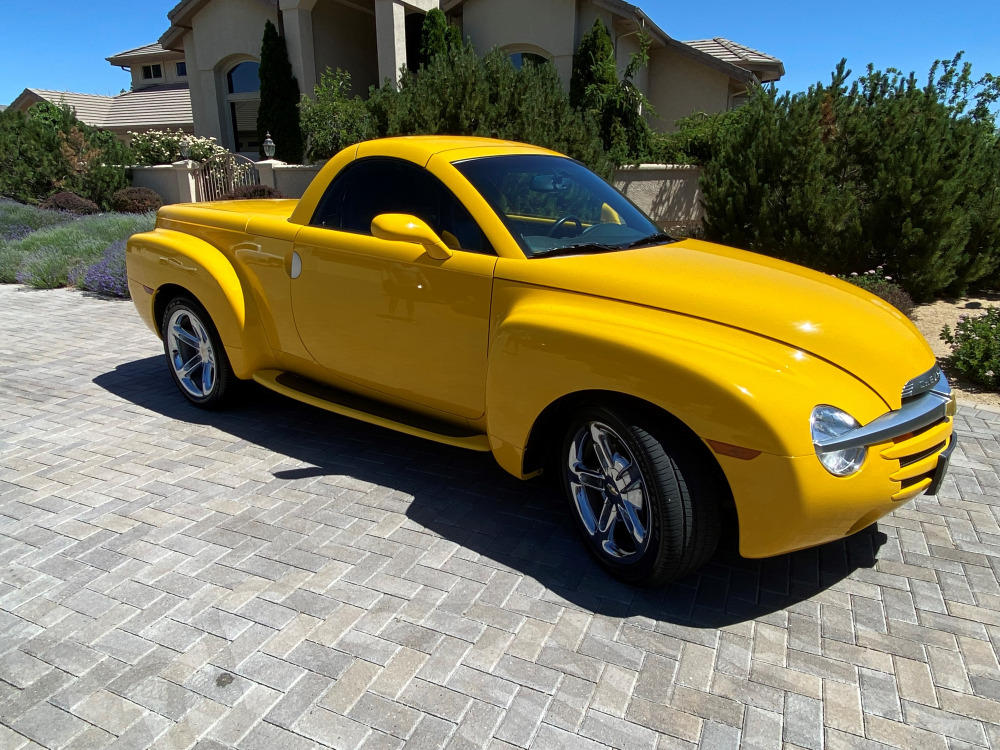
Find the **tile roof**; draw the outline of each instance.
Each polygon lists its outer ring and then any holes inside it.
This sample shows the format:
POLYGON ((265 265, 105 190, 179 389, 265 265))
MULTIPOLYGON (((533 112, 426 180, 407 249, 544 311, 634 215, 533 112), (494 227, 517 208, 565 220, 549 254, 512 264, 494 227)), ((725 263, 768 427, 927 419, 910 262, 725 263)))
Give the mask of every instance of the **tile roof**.
POLYGON ((126 66, 138 63, 145 60, 166 58, 169 59, 182 59, 184 56, 175 51, 166 49, 158 42, 154 42, 143 46, 123 51, 108 57, 107 60, 114 65, 126 66))
POLYGON ((145 88, 114 97, 103 127, 117 130, 169 126, 193 125, 193 118, 190 94, 188 84, 165 84, 145 88))
POLYGON ((781 60, 773 56, 721 37, 716 37, 711 39, 694 40, 683 43, 687 45, 726 62, 749 69, 757 69, 758 67, 778 70, 779 76, 784 74, 784 68, 781 60))
POLYGON ((114 97, 108 96, 28 88, 18 99, 30 93, 38 99, 58 105, 65 104, 74 110, 76 117, 85 124, 97 127, 102 127, 114 97))
POLYGON ((27 89, 14 101, 15 106, 26 97, 47 101, 56 105, 64 103, 74 110, 76 117, 83 122, 94 127, 122 131, 155 127, 171 127, 192 126, 193 118, 188 84, 163 84, 125 93, 115 97, 38 89, 27 89))

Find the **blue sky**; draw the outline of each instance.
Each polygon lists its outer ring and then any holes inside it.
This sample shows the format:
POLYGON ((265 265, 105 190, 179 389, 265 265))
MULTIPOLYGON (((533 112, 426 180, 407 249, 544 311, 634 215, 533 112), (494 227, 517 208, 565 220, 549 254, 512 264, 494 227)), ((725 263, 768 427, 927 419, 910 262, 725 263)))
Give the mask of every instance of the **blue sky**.
MULTIPOLYGON (((723 36, 782 58, 787 72, 779 86, 798 91, 819 80, 826 82, 836 63, 844 56, 853 70, 861 72, 869 61, 881 68, 892 66, 908 71, 915 70, 922 81, 933 61, 964 49, 976 72, 1000 74, 1000 3, 996 0, 959 0, 948 3, 917 0, 815 2, 811 0, 784 0, 753 4, 728 0, 703 3, 669 0, 645 0, 637 3, 665 32, 680 40, 723 36)), ((166 14, 175 0, 71 0, 49 0, 45 2, 3 3, 4 32, 0 46, 0 104, 9 103, 26 87, 115 95, 129 84, 129 74, 106 63, 106 56, 153 41, 167 28, 166 14)))

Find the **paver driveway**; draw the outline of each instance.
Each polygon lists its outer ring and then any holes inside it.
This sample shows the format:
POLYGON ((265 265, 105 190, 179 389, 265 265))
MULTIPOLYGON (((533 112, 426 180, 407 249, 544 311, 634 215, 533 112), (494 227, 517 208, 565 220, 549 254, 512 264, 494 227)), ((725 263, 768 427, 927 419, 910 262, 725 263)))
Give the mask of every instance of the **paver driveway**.
POLYGON ((375 429, 250 388, 243 407, 210 415, 187 406, 170 381, 157 342, 129 305, 62 290, 47 293, 0 285, 0 747, 203 748, 534 748, 775 747, 1000 747, 1000 478, 1000 415, 963 407, 957 420, 962 441, 940 498, 922 498, 848 541, 766 561, 745 561, 724 549, 702 573, 664 590, 639 592, 612 581, 587 557, 554 491, 507 477, 491 459, 375 429))

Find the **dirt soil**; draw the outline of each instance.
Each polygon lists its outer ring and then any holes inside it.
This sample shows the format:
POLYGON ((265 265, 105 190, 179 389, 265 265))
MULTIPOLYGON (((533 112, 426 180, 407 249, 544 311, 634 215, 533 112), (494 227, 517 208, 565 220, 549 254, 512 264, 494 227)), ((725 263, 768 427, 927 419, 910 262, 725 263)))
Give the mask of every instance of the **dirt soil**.
POLYGON ((990 293, 985 296, 967 297, 954 300, 941 300, 916 306, 911 316, 916 326, 928 341, 938 360, 945 369, 960 402, 989 405, 1000 409, 1000 394, 986 391, 961 377, 944 363, 950 352, 950 346, 940 339, 940 332, 946 324, 953 330, 963 314, 972 317, 983 314, 988 306, 1000 306, 1000 294, 990 293))

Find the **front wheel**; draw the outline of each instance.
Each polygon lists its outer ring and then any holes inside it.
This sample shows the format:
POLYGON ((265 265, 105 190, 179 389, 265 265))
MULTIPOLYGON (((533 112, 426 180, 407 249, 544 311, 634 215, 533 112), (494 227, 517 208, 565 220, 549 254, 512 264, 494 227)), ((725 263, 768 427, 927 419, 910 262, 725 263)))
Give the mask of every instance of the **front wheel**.
POLYGON ((218 409, 226 405, 232 395, 236 380, 221 340, 208 314, 199 303, 186 297, 178 297, 167 303, 161 323, 161 330, 165 353, 171 374, 179 390, 192 404, 205 409, 218 409))
POLYGON ((662 584, 692 572, 706 562, 714 552, 719 538, 719 495, 713 476, 702 457, 691 447, 688 433, 664 420, 654 420, 631 410, 612 411, 599 406, 579 410, 566 433, 561 452, 564 486, 574 518, 591 551, 612 574, 629 583, 651 586, 662 584))

